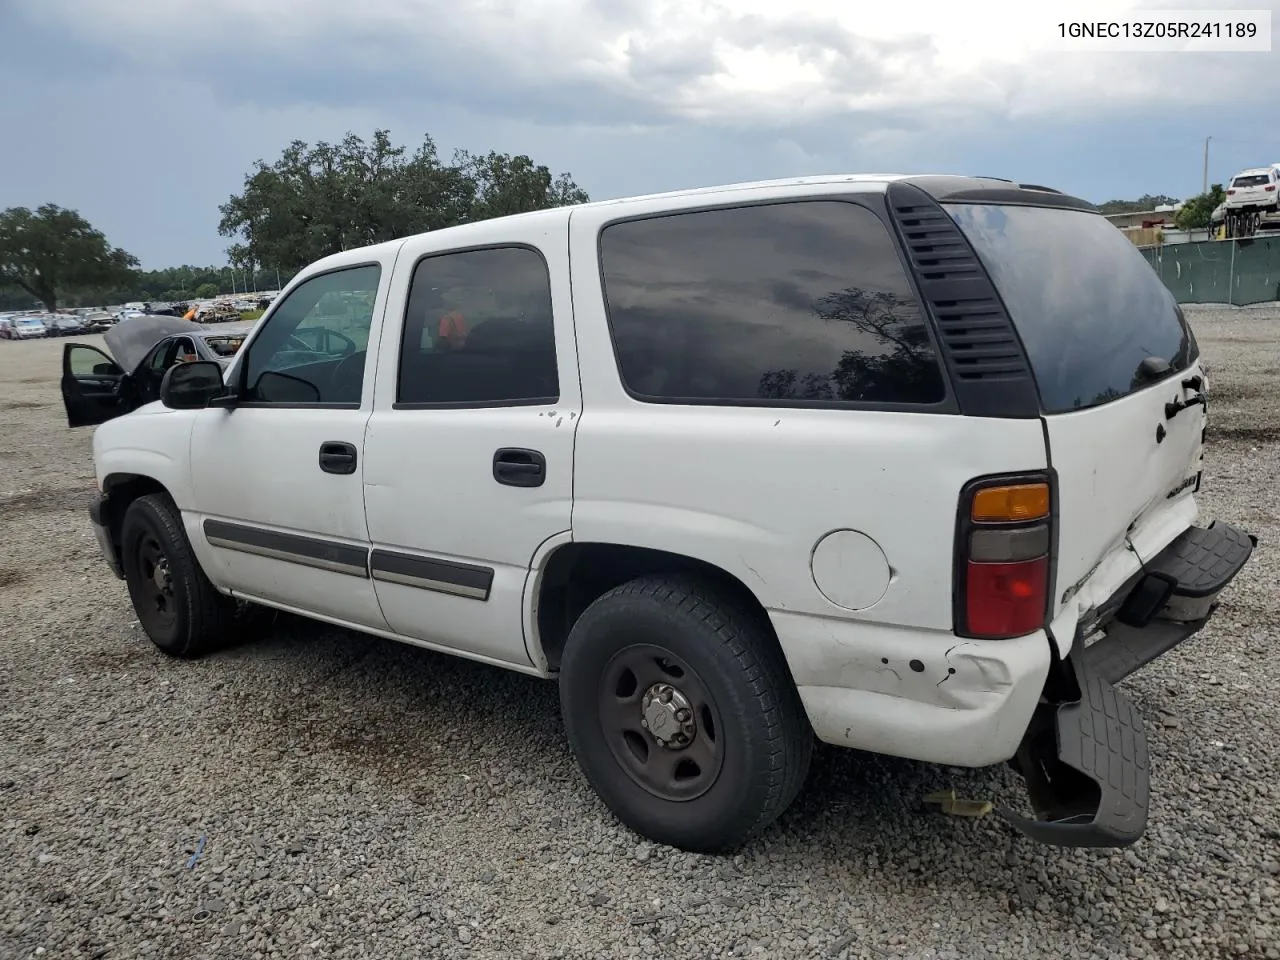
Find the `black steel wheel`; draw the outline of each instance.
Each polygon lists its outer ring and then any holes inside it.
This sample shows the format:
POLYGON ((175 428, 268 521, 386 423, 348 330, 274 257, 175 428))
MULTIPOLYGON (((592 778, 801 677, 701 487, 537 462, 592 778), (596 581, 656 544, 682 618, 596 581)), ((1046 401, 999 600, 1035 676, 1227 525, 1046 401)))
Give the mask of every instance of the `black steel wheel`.
POLYGON ((236 612, 236 601, 218 592, 198 564, 182 525, 180 513, 168 495, 154 494, 136 499, 127 509, 121 526, 121 559, 132 604, 144 630, 158 648, 171 655, 185 658, 198 657, 227 641, 236 612))
POLYGON ((692 851, 715 852, 733 850, 773 822, 793 801, 807 775, 814 737, 784 658, 766 618, 736 594, 708 581, 676 574, 640 577, 604 593, 577 619, 567 640, 559 669, 562 711, 570 744, 588 781, 619 819, 650 840, 692 851))
POLYGON ((136 593, 137 604, 136 611, 143 627, 149 635, 167 634, 172 632, 177 619, 177 604, 168 560, 161 545, 156 537, 148 531, 139 536, 135 546, 138 581, 136 593))
POLYGON ((695 799, 711 788, 721 771, 724 755, 718 708, 704 683, 686 662, 662 645, 640 644, 623 648, 608 663, 598 688, 600 720, 616 762, 642 787, 658 798, 676 802, 695 799))

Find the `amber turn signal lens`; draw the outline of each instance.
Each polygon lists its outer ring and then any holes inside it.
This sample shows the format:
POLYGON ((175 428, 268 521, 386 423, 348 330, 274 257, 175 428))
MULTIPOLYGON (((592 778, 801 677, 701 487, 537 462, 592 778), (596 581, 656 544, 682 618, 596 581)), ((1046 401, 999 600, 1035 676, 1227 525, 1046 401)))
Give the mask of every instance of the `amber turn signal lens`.
POLYGON ((976 492, 972 500, 971 516, 974 521, 985 522, 1012 522, 1037 520, 1048 516, 1050 512, 1050 496, 1048 484, 1042 483, 987 487, 976 492))

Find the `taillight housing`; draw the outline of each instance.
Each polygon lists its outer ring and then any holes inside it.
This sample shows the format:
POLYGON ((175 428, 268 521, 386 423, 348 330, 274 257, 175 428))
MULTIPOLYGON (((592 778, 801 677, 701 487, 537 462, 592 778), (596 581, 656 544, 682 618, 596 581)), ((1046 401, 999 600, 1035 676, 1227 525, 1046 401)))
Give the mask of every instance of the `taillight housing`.
POLYGON ((954 606, 955 632, 960 636, 978 639, 1010 639, 1028 634, 1045 626, 1052 593, 1055 497, 1051 474, 1035 474, 981 478, 970 483, 961 492, 957 522, 954 606))
POLYGON ((1276 187, 1275 184, 1270 184, 1264 187, 1265 192, 1270 192, 1275 191, 1276 187))
POLYGON ((1236 191, 1234 190, 1236 189, 1228 189, 1226 192, 1227 195, 1234 195, 1236 191))

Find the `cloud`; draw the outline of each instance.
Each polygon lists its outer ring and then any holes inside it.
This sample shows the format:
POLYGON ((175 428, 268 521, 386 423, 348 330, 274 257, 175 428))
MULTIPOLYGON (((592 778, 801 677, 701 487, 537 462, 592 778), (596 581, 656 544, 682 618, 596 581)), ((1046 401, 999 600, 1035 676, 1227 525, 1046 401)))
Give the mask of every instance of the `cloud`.
MULTIPOLYGON (((1277 54, 1100 54, 1049 50, 1063 9, 1007 0, 865 4, 818 0, 471 0, 462 6, 438 0, 272 0, 0 0, 0 128, 16 134, 0 157, 0 207, 53 201, 77 208, 148 265, 218 260, 227 241, 216 234, 217 205, 238 188, 253 159, 273 160, 290 139, 330 140, 387 126, 397 142, 413 144, 430 132, 446 156, 453 147, 520 152, 572 175, 597 198, 742 180, 845 171, 955 172, 1026 178, 1099 200, 1154 191, 1182 195, 1199 188, 1202 138, 1213 133, 1212 179, 1280 155, 1280 149, 1230 141, 1271 138, 1255 122, 1270 109, 1277 54)), ((1156 15, 1136 3, 1069 5, 1071 18, 1156 15)), ((1229 7, 1231 2, 1198 0, 1195 7, 1229 7)))
MULTIPOLYGON (((1262 103, 1275 62, 1269 54, 1089 53, 1050 50, 1062 12, 1010 0, 960 5, 939 0, 886 7, 822 0, 535 0, 472 0, 463 9, 448 0, 279 0, 267 5, 254 0, 10 0, 35 23, 143 62, 171 50, 186 76, 199 79, 226 100, 285 106, 306 103, 362 107, 378 104, 449 103, 507 118, 531 117, 542 122, 658 125, 691 121, 728 126, 785 127, 837 117, 864 116, 888 125, 934 120, 953 110, 1017 117, 1123 110, 1138 105, 1195 107, 1231 92, 1262 103)), ((1070 17, 1152 15, 1137 4, 1117 1, 1074 9, 1070 17)))

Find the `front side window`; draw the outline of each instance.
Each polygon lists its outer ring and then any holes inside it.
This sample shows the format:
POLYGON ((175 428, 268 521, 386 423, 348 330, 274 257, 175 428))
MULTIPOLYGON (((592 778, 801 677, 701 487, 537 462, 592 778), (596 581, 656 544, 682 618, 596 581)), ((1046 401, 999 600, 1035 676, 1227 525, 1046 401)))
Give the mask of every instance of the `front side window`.
POLYGON ((373 264, 334 271, 308 279, 295 288, 265 321, 265 325, 250 347, 244 365, 244 401, 262 403, 304 403, 357 405, 361 404, 366 355, 381 272, 380 265, 373 264))
POLYGON ((401 347, 396 405, 409 406, 493 406, 557 402, 559 390, 550 284, 547 266, 541 255, 527 247, 500 247, 428 256, 417 265, 412 278, 401 347))
POLYGON ((934 405, 946 400, 945 384, 920 305, 910 285, 894 239, 875 213, 853 203, 840 201, 801 201, 669 215, 609 225, 601 235, 601 253, 608 313, 623 382, 632 394, 643 400, 705 403, 934 405))

